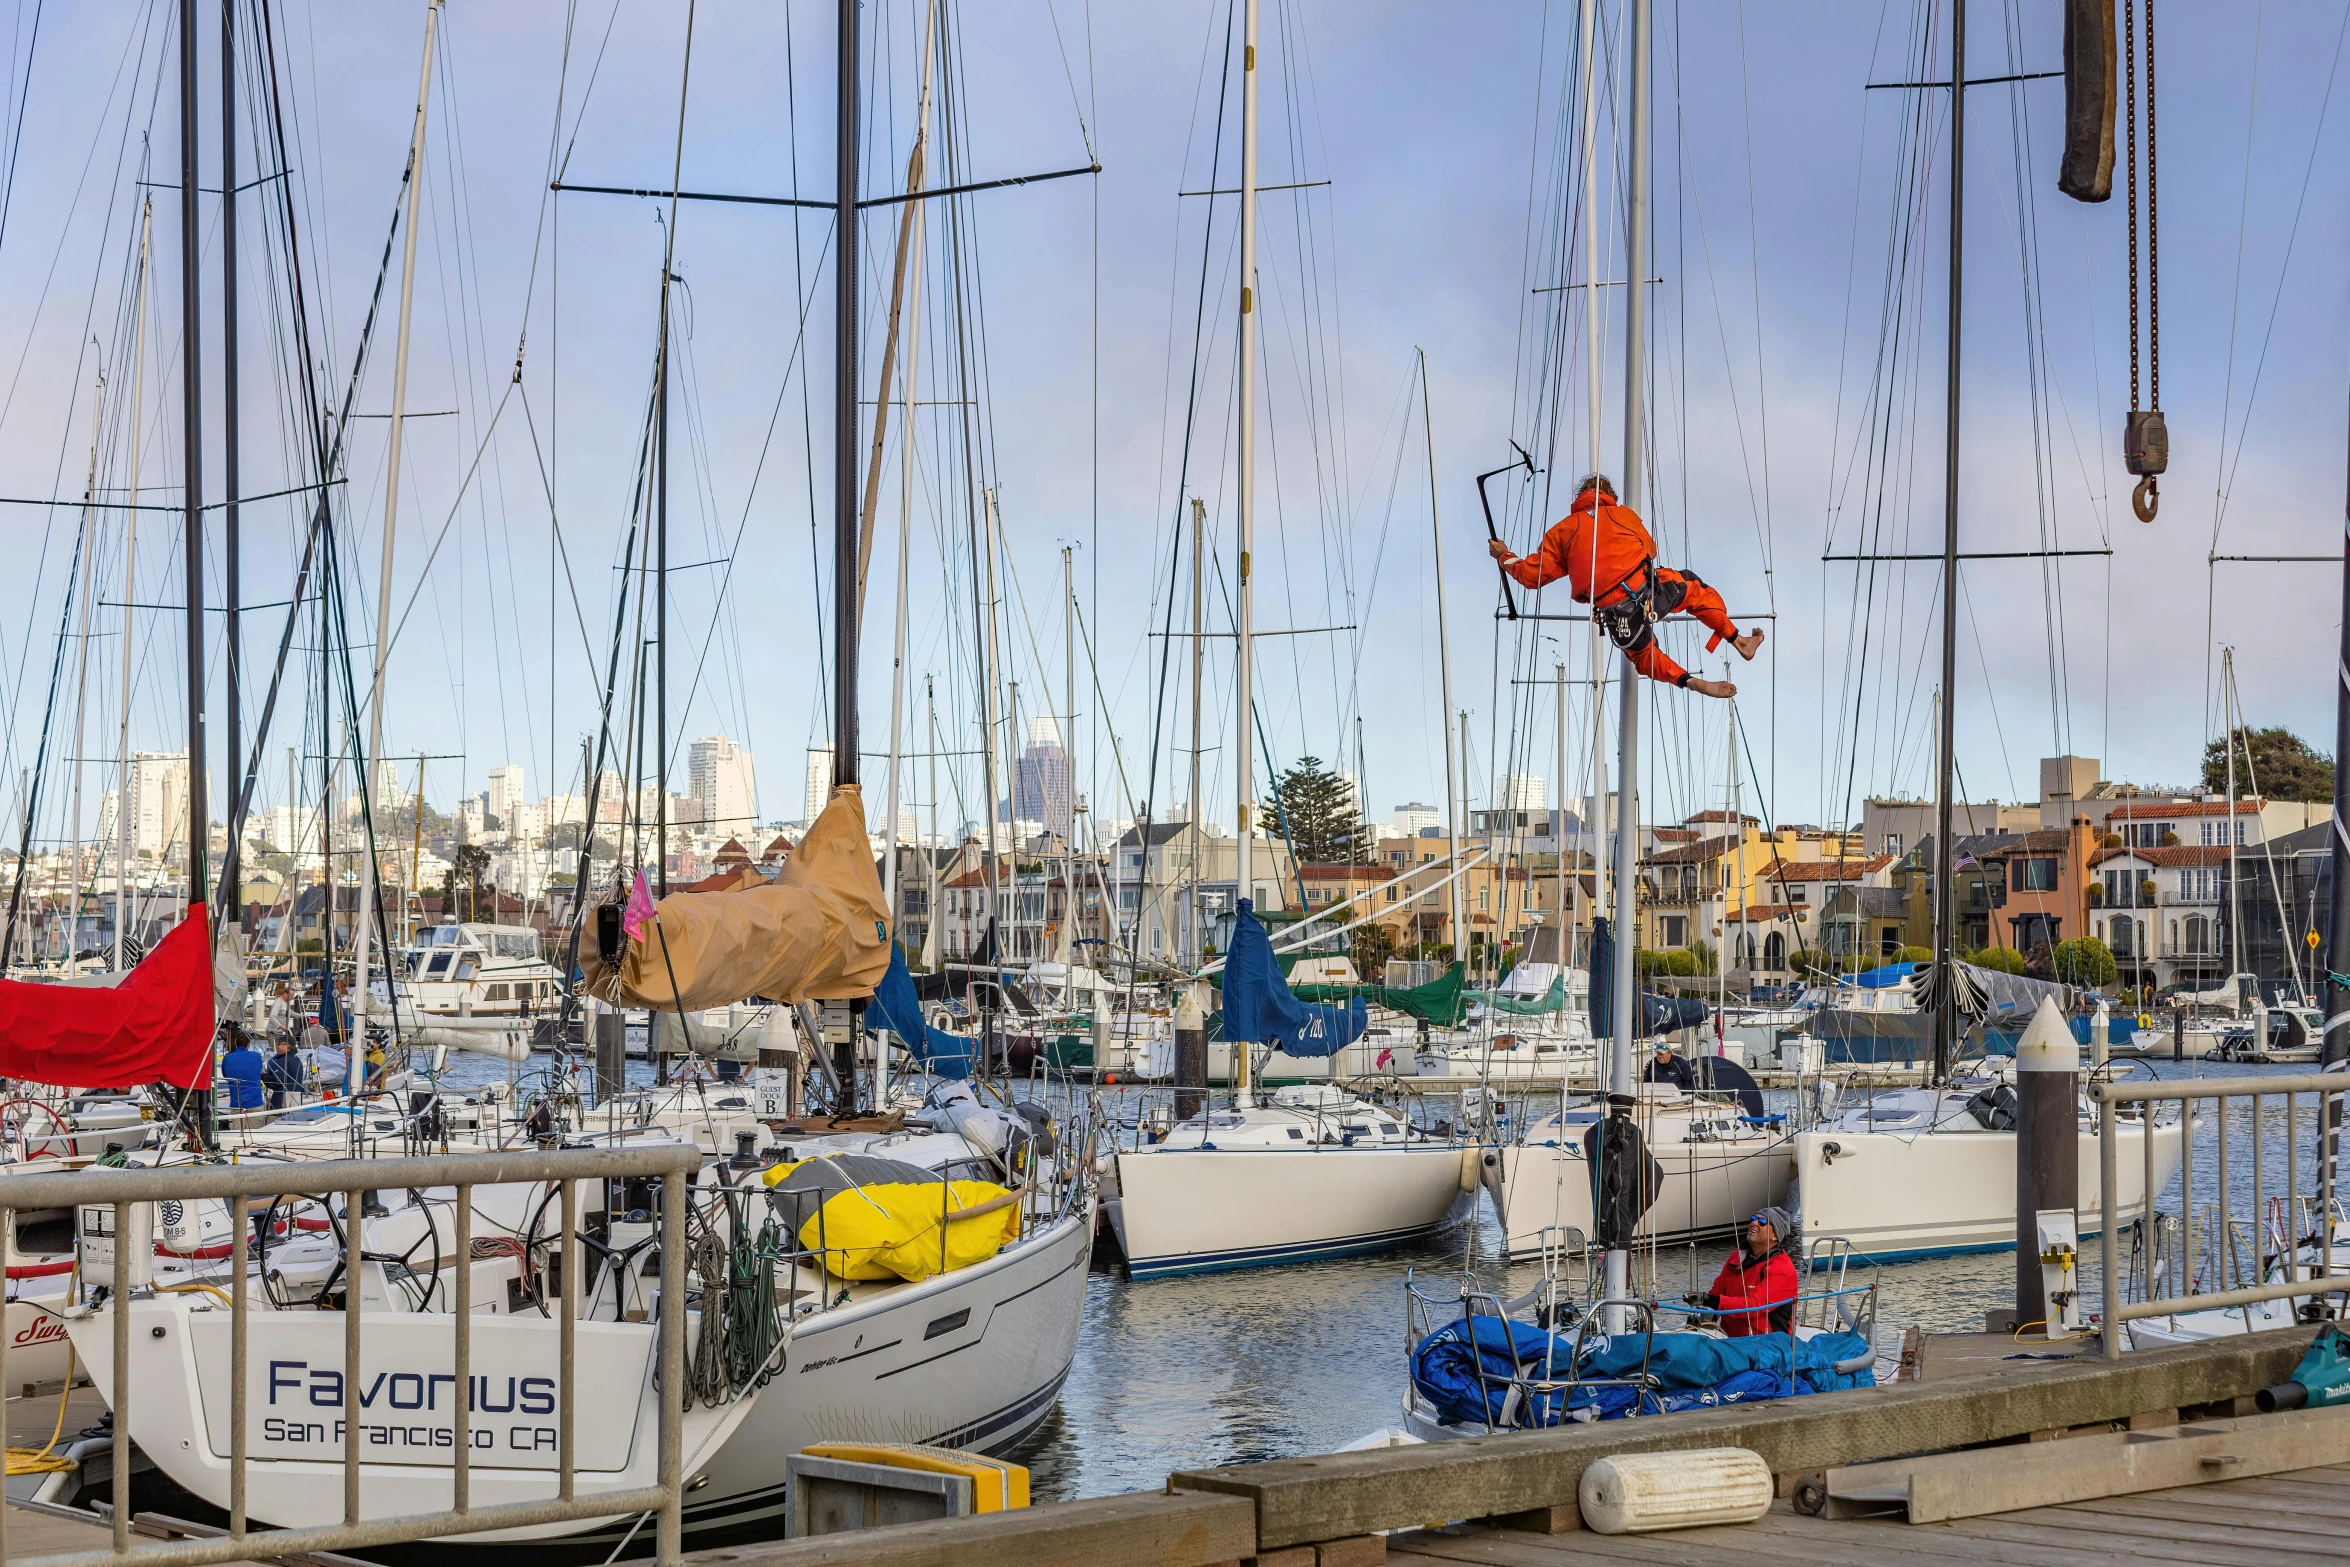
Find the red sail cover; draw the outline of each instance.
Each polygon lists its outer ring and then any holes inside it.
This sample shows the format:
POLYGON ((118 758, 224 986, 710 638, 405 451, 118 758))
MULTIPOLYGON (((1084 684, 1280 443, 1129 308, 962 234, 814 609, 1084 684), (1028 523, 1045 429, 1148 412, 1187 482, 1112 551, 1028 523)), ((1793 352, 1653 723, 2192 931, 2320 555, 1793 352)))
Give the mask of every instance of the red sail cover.
POLYGON ((112 988, 0 980, 0 1075, 67 1087, 119 1087, 162 1081, 185 1089, 211 1085, 214 989, 206 907, 191 905, 186 918, 112 988))

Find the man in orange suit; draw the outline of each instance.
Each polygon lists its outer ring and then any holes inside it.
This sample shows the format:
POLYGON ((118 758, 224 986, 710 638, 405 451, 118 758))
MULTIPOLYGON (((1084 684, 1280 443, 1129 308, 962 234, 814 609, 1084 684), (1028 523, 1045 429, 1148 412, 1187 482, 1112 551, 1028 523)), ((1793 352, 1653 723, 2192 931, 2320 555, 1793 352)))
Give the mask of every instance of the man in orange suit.
POLYGON ((1636 513, 1617 503, 1614 487, 1604 475, 1585 477, 1567 516, 1551 528, 1532 556, 1517 557, 1497 538, 1489 549, 1503 570, 1518 583, 1533 589, 1566 577, 1577 602, 1590 604, 1609 636, 1643 676, 1723 699, 1735 696, 1735 684, 1694 677, 1664 652, 1655 639, 1654 623, 1678 612, 1689 615, 1710 629, 1709 653, 1727 640, 1749 661, 1764 638, 1760 628, 1740 635, 1719 593, 1692 574, 1657 565, 1655 542, 1636 513))

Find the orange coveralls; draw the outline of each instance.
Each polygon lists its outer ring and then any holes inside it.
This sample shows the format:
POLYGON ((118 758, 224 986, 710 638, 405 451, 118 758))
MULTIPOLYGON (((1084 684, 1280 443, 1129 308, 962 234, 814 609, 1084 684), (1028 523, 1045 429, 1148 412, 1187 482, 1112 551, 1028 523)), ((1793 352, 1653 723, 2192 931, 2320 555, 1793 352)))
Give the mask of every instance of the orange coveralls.
MULTIPOLYGON (((1510 562, 1502 568, 1518 583, 1535 589, 1564 577, 1570 582, 1574 599, 1602 612, 1621 606, 1645 590, 1658 618, 1684 612, 1710 629, 1709 652, 1739 635, 1718 592, 1692 574, 1655 565, 1656 544, 1636 512, 1605 497, 1594 486, 1579 493, 1566 517, 1551 528, 1533 553, 1510 562), (1644 567, 1654 585, 1642 582, 1644 567)), ((1640 623, 1628 627, 1623 617, 1600 616, 1610 634, 1642 676, 1679 686, 1687 683, 1690 675, 1657 644, 1652 627, 1634 606, 1627 612, 1640 623)))

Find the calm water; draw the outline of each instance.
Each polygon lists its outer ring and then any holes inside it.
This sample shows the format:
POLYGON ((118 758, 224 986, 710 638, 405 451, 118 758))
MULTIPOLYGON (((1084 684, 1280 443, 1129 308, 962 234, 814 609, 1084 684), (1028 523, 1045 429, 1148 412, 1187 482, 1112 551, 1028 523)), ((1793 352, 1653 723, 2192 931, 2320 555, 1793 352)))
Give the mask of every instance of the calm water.
MULTIPOLYGON (((1481 1198, 1478 1214, 1420 1246, 1369 1258, 1135 1283, 1106 1273, 1093 1276, 1080 1348, 1056 1415, 1025 1455, 1038 1494, 1062 1498, 1158 1487, 1171 1470, 1329 1451, 1376 1428, 1399 1424, 1405 1377, 1404 1283, 1409 1275, 1442 1300, 1468 1258, 1484 1284, 1513 1297, 1539 1282, 1539 1265, 1494 1266, 1498 1232, 1481 1198)), ((1989 1311, 2013 1305, 2015 1256, 2001 1252, 1888 1264, 1878 1271, 1884 1324, 1979 1332, 1989 1311)), ((1730 1250, 1725 1244, 1659 1249, 1650 1283, 1668 1297, 1708 1283, 1730 1250)), ((2252 1159, 2248 1110, 2237 1110, 2229 1128, 2230 1210, 2249 1215, 2252 1159)), ((2264 1196, 2284 1195, 2287 1163, 2282 1100, 2269 1103, 2263 1142, 2264 1196)), ((2194 1148, 2196 1201, 2201 1208, 2218 1198, 2216 1125, 2206 1102, 2194 1148)), ((2294 1075, 2312 1068, 2148 1063, 2162 1078, 2294 1075)), ((2300 1107, 2302 1191, 2308 1191, 2315 1100, 2304 1095, 2300 1107)), ((2094 1241, 2084 1257, 2082 1288, 2093 1310, 2102 1283, 2094 1241)), ((2177 1213, 2180 1185, 2174 1178, 2157 1202, 2158 1211, 2177 1213)), ((2200 1260, 2205 1288, 2215 1287, 2208 1259, 2200 1260)))
MULTIPOLYGON (((1482 1196, 1474 1212, 1423 1244, 1368 1258, 1135 1283, 1107 1271, 1091 1276, 1078 1354, 1056 1411, 1023 1455, 1039 1497, 1068 1498, 1158 1487, 1172 1470, 1329 1451, 1365 1433, 1400 1422, 1407 1343, 1404 1285, 1409 1277, 1442 1301, 1465 1265, 1507 1298, 1530 1290, 1540 1277, 1536 1263, 1496 1266, 1498 1232, 1482 1196)), ((1878 1271, 1884 1324, 1978 1331, 1988 1311, 2012 1304, 2014 1258, 2005 1252, 1888 1264, 1878 1271)), ((1659 1249, 1648 1284, 1667 1297, 1708 1283, 1730 1250, 1726 1243, 1659 1249)), ((2248 1110, 2231 1118, 2228 1157, 2230 1211, 2250 1215, 2253 1160, 2248 1110)), ((2282 1101, 2268 1106, 2260 1161, 2266 1198, 2284 1195, 2288 1162, 2282 1101)), ((2198 1209, 2218 1200, 2217 1125, 2206 1102, 2194 1147, 2194 1190, 2198 1209)), ((2311 1068, 2148 1064, 2164 1078, 2292 1075, 2311 1068)), ((507 1068, 482 1058, 452 1056, 451 1084, 507 1079, 507 1068)), ((2300 1108, 2302 1190, 2307 1191, 2316 1102, 2304 1095, 2300 1108)), ((2095 1242, 2084 1257, 2083 1290, 2093 1309, 2101 1286, 2095 1242)), ((2172 1180, 2156 1204, 2164 1213, 2179 1211, 2179 1181, 2172 1180)), ((2197 1261, 2204 1288, 2216 1287, 2207 1250, 2197 1261)), ((647 1063, 629 1063, 631 1084, 652 1080, 647 1063)))

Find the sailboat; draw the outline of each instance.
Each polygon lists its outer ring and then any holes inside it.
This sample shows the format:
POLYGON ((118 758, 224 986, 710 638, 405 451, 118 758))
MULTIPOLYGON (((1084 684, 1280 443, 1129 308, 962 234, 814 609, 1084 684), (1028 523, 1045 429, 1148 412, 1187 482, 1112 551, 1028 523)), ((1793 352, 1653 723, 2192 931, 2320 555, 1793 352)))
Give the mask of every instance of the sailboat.
POLYGON ((1266 1091, 1258 1086, 1259 1054, 1273 1046, 1292 1056, 1330 1056, 1362 1031, 1362 1003, 1343 1009, 1300 1002, 1288 990, 1248 893, 1259 839, 1252 785, 1252 541, 1255 507, 1258 0, 1245 0, 1242 64, 1238 348, 1238 520, 1234 603, 1236 654, 1235 748, 1239 830, 1236 842, 1236 920, 1225 972, 1225 1033, 1232 1047, 1233 1094, 1170 1128, 1161 1140, 1118 1152, 1103 1203, 1134 1278, 1251 1267, 1375 1251, 1427 1233, 1444 1223, 1475 1184, 1475 1151, 1421 1131, 1397 1113, 1327 1082, 1266 1091))
MULTIPOLYGON (((1074 1359, 1095 1220, 1088 1131, 1076 1127, 1066 1154, 1013 1110, 982 1104, 966 1085, 937 1086, 909 1113, 876 1113, 852 1069, 835 1084, 837 1117, 807 1119, 750 1105, 734 1152, 693 1158, 693 1286, 685 1299, 660 1299, 655 1196, 646 1183, 586 1181, 592 1277, 575 1280, 576 1322, 550 1309, 552 1192, 524 1184, 471 1187, 477 1235, 502 1237, 458 1264, 483 1290, 472 1406, 506 1421, 473 1473, 473 1501, 543 1497, 557 1488, 555 1366, 576 1345, 603 1374, 579 1378, 577 1487, 584 1495, 651 1482, 662 1402, 683 1400, 688 1538, 708 1546, 783 1532, 782 1456, 819 1439, 922 1442, 998 1452, 1023 1442, 1048 1416, 1074 1359), (821 1226, 832 1198, 879 1206, 919 1193, 922 1231, 961 1234, 937 1218, 951 1176, 1002 1189, 980 1206, 1002 1244, 876 1276, 821 1226), (692 1390, 658 1385, 655 1320, 688 1312, 706 1347, 744 1327, 753 1340, 695 1358, 692 1390), (757 1287, 729 1297, 720 1313, 717 1292, 748 1276, 757 1287)), ((351 1244, 330 1290, 337 1238, 288 1233, 262 1278, 270 1355, 248 1384, 253 1517, 282 1527, 344 1518, 337 1472, 344 1420, 368 1426, 369 1460, 358 1465, 358 1516, 383 1519, 445 1507, 451 1495, 449 1293, 440 1259, 454 1238, 453 1190, 382 1192, 381 1212, 339 1213, 351 1244), (342 1348, 352 1306, 366 1307, 371 1385, 344 1395, 342 1348)), ((589 909, 583 984, 632 1007, 688 1013, 758 995, 851 1015, 887 970, 889 912, 868 846, 857 769, 856 514, 858 5, 838 6, 840 137, 836 375, 844 428, 835 475, 834 790, 822 816, 775 883, 658 900, 647 910, 589 909)), ((122 1292, 72 1318, 78 1353, 104 1385, 124 1334, 139 1395, 120 1415, 125 1432, 183 1489, 217 1507, 230 1504, 226 1319, 199 1290, 122 1292)), ((598 1131, 551 1120, 520 1135, 671 1147, 688 1141, 682 1099, 598 1131)), ((627 1517, 520 1531, 566 1560, 612 1560, 638 1536, 627 1517)), ((409 167, 419 172, 439 0, 432 0, 409 167)), ((192 857, 194 906, 172 955, 204 937, 202 832, 192 857)), ((190 652, 201 653, 201 571, 190 573, 190 652)), ((297 1123, 255 1157, 287 1156, 318 1123, 297 1123)), ((201 679, 191 682, 191 749, 201 756, 201 679)), ((191 561, 202 549, 191 455, 191 561)), ((492 1113, 475 1135, 510 1141, 492 1113)), ((188 212, 196 205, 192 148, 186 170, 188 212)), ((209 1017, 194 1030, 210 1066, 209 1017)), ((218 1257, 209 1282, 247 1259, 218 1257)), ((187 375, 201 369, 190 333, 187 375)))
MULTIPOLYGON (((1909 981, 1931 1019, 1931 1076, 1924 1087, 1874 1094, 1796 1137, 1797 1208, 1806 1232, 1839 1236, 1879 1259, 2010 1249, 2016 1245, 2018 1163, 2011 1061, 1960 1073, 1961 1013, 1980 1022, 1996 1009, 1998 993, 2023 989, 2019 1015, 2058 1000, 2030 984, 1974 969, 1957 959, 1955 700, 1958 632, 1961 333, 1965 171, 1967 6, 1951 7, 1949 65, 1950 114, 1944 526, 1940 556, 1940 669, 1934 863, 1933 966, 1909 981)), ((2191 1126, 2174 1111, 2134 1117, 2077 1094, 2081 1234, 2134 1219, 2177 1173, 2191 1126), (2125 1174, 2111 1212, 2098 1212, 2085 1196, 2098 1191, 2099 1114, 2113 1113, 2125 1174)))

